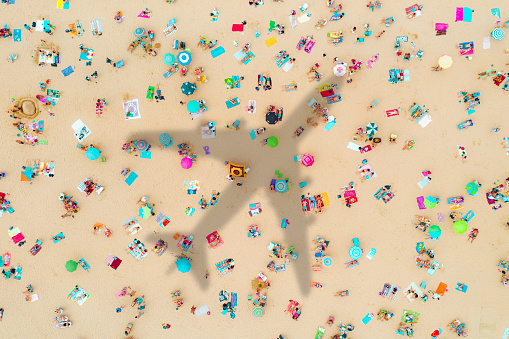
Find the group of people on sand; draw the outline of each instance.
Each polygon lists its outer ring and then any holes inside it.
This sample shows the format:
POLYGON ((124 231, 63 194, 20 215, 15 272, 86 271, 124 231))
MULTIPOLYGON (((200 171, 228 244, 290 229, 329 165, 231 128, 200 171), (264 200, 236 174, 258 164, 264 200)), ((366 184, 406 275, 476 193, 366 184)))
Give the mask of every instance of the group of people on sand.
POLYGON ((66 214, 62 215, 62 219, 71 216, 73 219, 74 217, 73 213, 78 213, 79 209, 77 202, 73 201, 71 196, 68 196, 61 192, 60 197, 59 197, 63 204, 66 211, 66 214))

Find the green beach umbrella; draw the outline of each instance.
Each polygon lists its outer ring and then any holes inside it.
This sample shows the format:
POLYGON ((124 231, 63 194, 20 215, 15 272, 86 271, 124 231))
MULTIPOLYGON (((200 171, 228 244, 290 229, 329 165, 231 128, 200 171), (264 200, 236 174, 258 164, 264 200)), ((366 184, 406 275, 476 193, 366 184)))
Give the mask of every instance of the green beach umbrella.
POLYGON ((426 208, 431 209, 437 206, 437 202, 436 198, 429 196, 424 200, 424 204, 426 208))
POLYGON ((143 219, 148 219, 151 215, 151 209, 146 206, 144 206, 139 209, 139 216, 143 219))
POLYGON ((74 272, 77 268, 77 262, 73 260, 70 260, 66 262, 65 266, 67 271, 70 272, 74 272))
POLYGON ((429 227, 428 232, 429 236, 433 238, 437 238, 440 237, 441 233, 441 229, 440 227, 436 225, 433 225, 429 227))
POLYGON ((276 137, 272 136, 270 137, 269 137, 267 141, 267 145, 272 148, 275 148, 278 144, 278 139, 276 137))
POLYGON ((468 226, 467 222, 463 220, 457 220, 459 221, 455 221, 453 227, 454 231, 459 234, 462 234, 467 230, 468 226))
POLYGON ((367 134, 372 136, 376 134, 378 131, 378 126, 374 123, 370 123, 366 126, 366 130, 367 134))
POLYGON ((474 182, 470 182, 466 185, 466 189, 468 194, 473 196, 477 196, 479 188, 479 185, 477 181, 472 181, 474 182))

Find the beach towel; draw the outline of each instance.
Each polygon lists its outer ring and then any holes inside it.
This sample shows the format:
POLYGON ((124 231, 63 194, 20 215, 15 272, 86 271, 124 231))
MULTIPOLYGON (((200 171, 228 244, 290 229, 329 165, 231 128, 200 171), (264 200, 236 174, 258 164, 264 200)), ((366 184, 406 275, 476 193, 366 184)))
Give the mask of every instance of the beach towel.
POLYGON ((153 99, 155 91, 155 87, 153 86, 149 86, 147 90, 146 97, 148 99, 153 99))
POLYGON ((225 53, 225 49, 223 47, 219 46, 211 50, 211 54, 213 58, 215 58, 225 53))
POLYGON ((280 67, 286 72, 287 72, 293 67, 294 63, 292 62, 287 62, 282 66, 284 67, 280 67))
POLYGON ((242 59, 241 62, 245 65, 247 65, 253 58, 254 60, 255 55, 251 52, 247 53, 242 59))
POLYGON ((291 28, 295 28, 297 25, 297 21, 295 17, 291 15, 290 14, 289 18, 291 26, 291 28))
POLYGON ((418 185, 420 188, 420 189, 424 188, 430 181, 428 177, 423 178, 420 182, 419 180, 418 185))
POLYGON ((424 295, 420 288, 413 282, 404 290, 404 293, 409 301, 412 302, 416 299, 414 295, 414 293, 417 294, 418 298, 420 298, 424 295), (413 293, 411 292, 412 290, 413 292, 413 293))
POLYGON ((93 57, 94 50, 92 49, 87 48, 83 48, 80 53, 80 55, 79 59, 81 60, 92 61, 93 57))
POLYGON ((62 0, 58 0, 57 3, 57 8, 60 9, 69 9, 69 2, 64 3, 64 1, 62 0))
POLYGON ((240 103, 240 101, 238 97, 233 99, 235 101, 233 102, 229 100, 225 102, 228 109, 232 108, 233 107, 238 106, 240 103))
POLYGON ((195 313, 197 317, 199 317, 210 312, 210 311, 207 305, 204 305, 195 310, 195 313))
POLYGON ((76 285, 73 290, 69 293, 68 298, 75 301, 81 306, 86 302, 90 296, 90 293, 89 293, 77 285, 76 285))
MULTIPOLYGON (((178 27, 174 24, 170 24, 172 25, 166 26, 168 27, 164 29, 163 32, 165 36, 169 36, 178 31, 178 27)), ((175 49, 177 49, 176 47, 175 49)), ((178 41, 177 42, 178 44, 178 41)))
POLYGON ((349 142, 347 146, 347 148, 348 148, 355 151, 360 152, 361 146, 356 144, 352 142, 349 142))
POLYGON ((14 29, 13 32, 13 38, 15 42, 21 42, 21 29, 14 29))
POLYGON ((415 198, 417 199, 417 201, 419 209, 426 209, 425 205, 424 204, 424 196, 423 196, 415 198))
POLYGON ((138 175, 135 172, 131 171, 129 175, 125 180, 125 182, 129 185, 127 186, 131 186, 133 182, 137 179, 138 175))
POLYGON ((387 110, 386 112, 386 116, 389 117, 395 116, 399 115, 400 111, 399 109, 393 109, 391 110, 387 110))
POLYGON ((374 314, 373 313, 369 313, 362 319, 362 323, 365 325, 366 325, 374 318, 374 314))
POLYGON ((235 32, 243 32, 244 25, 242 24, 232 24, 232 31, 235 32))
POLYGON ((299 23, 303 23, 309 21, 311 17, 307 14, 304 14, 298 18, 297 19, 299 23))
POLYGON ((74 72, 74 67, 72 66, 68 66, 68 67, 64 69, 61 71, 64 76, 65 77, 66 77, 74 72))
POLYGON ((216 136, 216 127, 210 128, 207 126, 202 126, 201 129, 201 133, 202 139, 206 139, 215 138, 216 136))
POLYGON ((471 22, 472 20, 472 9, 471 9, 467 7, 457 7, 456 10, 456 22, 458 21, 471 22))
POLYGON ((141 118, 141 116, 139 110, 138 99, 133 99, 135 100, 128 101, 123 103, 123 106, 125 114, 125 119, 128 120, 137 119, 141 118))
POLYGON ((272 37, 266 40, 265 41, 266 46, 269 47, 277 43, 277 39, 274 37, 272 37))
POLYGON ((91 28, 93 36, 98 36, 102 34, 101 26, 100 21, 100 19, 97 19, 90 22, 91 26, 91 28))
POLYGON ((491 45, 490 44, 490 38, 488 37, 484 37, 483 40, 483 49, 490 49, 491 45))
POLYGON ((428 114, 426 114, 420 118, 417 122, 422 128, 426 127, 432 120, 430 115, 428 114))

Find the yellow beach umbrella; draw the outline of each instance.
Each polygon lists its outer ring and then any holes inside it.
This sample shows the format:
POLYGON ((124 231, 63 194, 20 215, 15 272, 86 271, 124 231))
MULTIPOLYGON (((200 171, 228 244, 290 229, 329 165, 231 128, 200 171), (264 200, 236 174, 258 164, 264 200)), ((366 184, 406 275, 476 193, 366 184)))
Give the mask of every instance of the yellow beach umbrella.
POLYGON ((451 57, 447 55, 443 55, 438 59, 438 63, 441 68, 446 69, 452 66, 453 61, 451 57))

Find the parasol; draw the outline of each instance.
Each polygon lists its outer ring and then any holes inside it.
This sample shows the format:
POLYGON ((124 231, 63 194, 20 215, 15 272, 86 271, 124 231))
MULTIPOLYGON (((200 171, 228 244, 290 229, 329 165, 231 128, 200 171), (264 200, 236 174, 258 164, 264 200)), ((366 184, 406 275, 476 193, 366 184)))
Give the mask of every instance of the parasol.
POLYGON ((435 197, 428 196, 424 201, 424 204, 426 208, 431 209, 437 206, 437 201, 435 197))
POLYGON ((137 150, 141 152, 147 150, 147 149, 149 146, 146 140, 138 140, 135 145, 137 150))
POLYGON ((195 113, 199 111, 200 109, 200 105, 198 101, 194 100, 189 102, 188 102, 187 106, 187 110, 191 113, 195 113))
POLYGON ((374 123, 370 123, 366 126, 366 130, 367 134, 371 136, 375 135, 378 131, 378 126, 374 123))
POLYGON ((272 136, 267 139, 267 145, 272 148, 273 148, 277 147, 278 143, 278 139, 276 137, 272 136))
POLYGON ((277 123, 278 121, 278 117, 277 113, 273 111, 268 111, 270 112, 266 113, 266 121, 267 123, 272 125, 277 123))
POLYGON ((478 195, 479 185, 477 181, 472 181, 474 182, 469 182, 466 186, 467 193, 472 196, 476 196, 478 195))
POLYGON ((74 272, 77 268, 77 262, 73 260, 70 260, 66 262, 65 267, 68 272, 74 272))
POLYGON ((441 229, 440 227, 436 225, 429 226, 428 233, 431 238, 439 238, 441 234, 441 229))
POLYGON ((453 62, 452 58, 450 56, 446 55, 442 55, 438 60, 438 64, 441 68, 446 69, 452 66, 453 62))
POLYGON ((189 272, 191 268, 191 263, 189 259, 185 258, 181 258, 177 260, 176 263, 177 268, 180 272, 185 273, 189 272))
POLYGON ((175 62, 176 58, 175 57, 172 53, 167 53, 163 55, 163 61, 165 65, 172 66, 175 62))
POLYGON ((190 82, 186 82, 182 84, 181 89, 183 94, 188 95, 192 95, 196 90, 197 89, 196 84, 190 82))
POLYGON ((468 226, 467 222, 463 220, 459 220, 454 222, 453 229, 456 233, 461 234, 462 234, 467 230, 468 226))
POLYGON ((181 164, 182 168, 187 169, 191 168, 193 163, 192 164, 192 159, 187 157, 185 157, 181 160, 181 164))
POLYGON ((136 28, 134 32, 134 34, 136 37, 140 37, 144 35, 145 33, 145 29, 140 27, 141 28, 136 28))
POLYGON ((190 53, 186 51, 183 51, 179 53, 177 57, 178 62, 183 66, 189 65, 189 64, 192 60, 191 55, 190 53))
POLYGON ((335 76, 340 77, 346 74, 347 66, 347 64, 342 62, 340 62, 336 64, 333 69, 333 72, 335 76))
POLYGON ((139 216, 143 219, 148 219, 151 215, 152 211, 149 207, 145 206, 144 206, 139 209, 139 216))
POLYGON ((495 40, 500 40, 504 38, 505 34, 503 30, 499 28, 495 28, 491 33, 491 37, 495 40))
POLYGON ((277 180, 275 184, 275 188, 276 192, 281 193, 285 193, 288 189, 288 183, 284 180, 277 180))
POLYGON ((90 147, 86 152, 86 157, 90 160, 94 160, 98 159, 98 158, 101 153, 98 149, 94 147, 90 147))
POLYGON ((304 166, 308 167, 312 166, 314 162, 314 158, 313 156, 309 154, 304 154, 301 161, 304 166))

